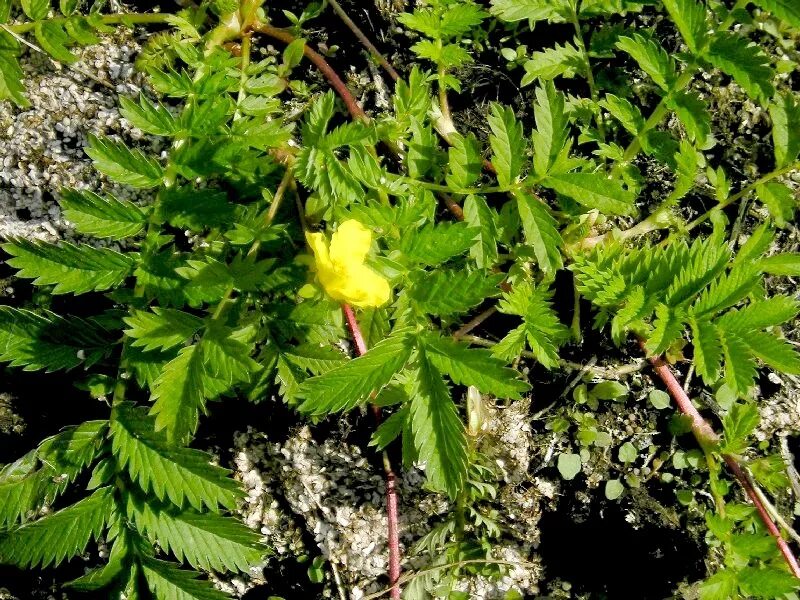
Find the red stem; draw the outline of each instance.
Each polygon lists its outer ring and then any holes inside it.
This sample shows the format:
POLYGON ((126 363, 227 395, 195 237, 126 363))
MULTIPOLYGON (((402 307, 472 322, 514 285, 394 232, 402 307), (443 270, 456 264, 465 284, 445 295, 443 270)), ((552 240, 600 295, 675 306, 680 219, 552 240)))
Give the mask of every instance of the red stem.
MULTIPOLYGON (((690 417, 692 430, 701 447, 707 447, 718 442, 720 438, 708 422, 702 417, 676 378, 671 369, 660 357, 651 357, 650 361, 657 374, 666 386, 681 412, 690 417)), ((769 532, 773 536, 780 551, 795 577, 800 578, 800 566, 791 549, 760 499, 748 476, 742 468, 737 458, 730 454, 722 454, 723 459, 754 505, 762 521, 769 532)))
MULTIPOLYGON (((396 486, 396 477, 386 452, 384 450, 383 457, 388 525, 389 567, 389 577, 391 589, 390 597, 395 600, 399 600, 401 596, 399 582, 401 572, 400 561, 398 515, 398 504, 396 486)), ((367 351, 367 347, 355 314, 351 306, 343 302, 342 307, 347 326, 357 350, 357 354, 362 357, 367 351)), ((377 423, 380 423, 381 417, 380 407, 372 404, 372 411, 377 423)))

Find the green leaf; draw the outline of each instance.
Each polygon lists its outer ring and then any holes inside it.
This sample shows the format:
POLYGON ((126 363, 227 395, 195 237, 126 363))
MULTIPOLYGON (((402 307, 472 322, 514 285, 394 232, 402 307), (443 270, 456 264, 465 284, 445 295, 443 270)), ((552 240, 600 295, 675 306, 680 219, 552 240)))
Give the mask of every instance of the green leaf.
POLYGON ((70 38, 64 30, 60 22, 54 20, 38 21, 34 26, 34 34, 42 49, 48 53, 53 58, 58 61, 65 63, 74 63, 79 58, 68 50, 67 46, 70 42, 70 38))
POLYGON ((200 514, 190 510, 180 512, 147 502, 132 494, 127 494, 126 513, 140 531, 144 532, 150 541, 159 545, 164 551, 172 552, 179 561, 187 561, 193 568, 220 572, 235 571, 245 573, 262 559, 266 551, 258 542, 258 535, 236 519, 209 513, 200 514))
POLYGON ((735 403, 723 419, 724 438, 723 451, 732 454, 738 454, 745 450, 748 446, 747 438, 753 433, 758 425, 760 419, 757 407, 754 403, 735 403))
POLYGON ((21 239, 16 239, 3 244, 2 248, 14 257, 7 261, 8 265, 18 269, 17 276, 33 280, 35 286, 54 285, 52 294, 62 294, 71 293, 80 294, 92 291, 102 291, 119 286, 132 274, 137 258, 134 252, 125 254, 104 248, 97 248, 87 245, 76 245, 66 242, 57 244, 21 239))
POLYGON ((12 367, 21 367, 27 371, 39 370, 54 371, 63 369, 68 370, 82 364, 92 365, 110 353, 112 342, 102 329, 91 323, 76 317, 65 318, 46 311, 39 313, 0 305, 0 362, 9 362, 12 367))
POLYGON ((752 353, 769 366, 782 373, 795 374, 800 374, 800 356, 792 345, 772 334, 758 331, 750 331, 743 339, 752 353))
POLYGON ((626 463, 632 463, 637 459, 638 455, 638 451, 634 445, 630 442, 626 442, 618 449, 618 457, 621 462, 626 463))
POLYGON ((744 307, 727 312, 718 321, 719 326, 725 330, 735 332, 741 336, 746 336, 751 331, 783 324, 795 318, 800 310, 800 303, 791 297, 778 295, 764 300, 755 301, 744 307))
POLYGON ((664 5, 692 54, 700 55, 706 44, 708 35, 708 25, 706 19, 706 9, 704 4, 695 0, 663 0, 664 5))
POLYGON ((224 600, 230 597, 219 591, 208 581, 198 579, 199 573, 191 571, 182 570, 172 563, 146 557, 142 561, 142 571, 150 589, 159 600, 224 600))
POLYGON ((410 412, 410 410, 407 404, 391 415, 381 423, 372 435, 369 444, 371 446, 376 446, 379 450, 383 450, 396 439, 400 436, 406 426, 410 412))
MULTIPOLYGON (((756 194, 758 198, 767 208, 776 226, 782 228, 786 227, 793 219, 798 205, 798 201, 794 191, 782 183, 770 182, 756 186, 756 194)), ((796 126, 800 128, 800 123, 796 126)))
POLYGON ((739 571, 739 580, 742 591, 750 598, 775 599, 798 589, 798 579, 786 570, 772 567, 761 568, 760 567, 745 567, 739 571))
POLYGON ((779 19, 782 20, 796 29, 800 29, 800 7, 795 0, 753 0, 754 3, 764 10, 769 12, 779 19))
POLYGON ((205 405, 202 349, 199 343, 181 349, 177 357, 168 362, 152 386, 151 399, 154 403, 150 413, 156 416, 155 426, 157 431, 164 430, 168 441, 174 443, 183 443, 196 431, 200 412, 205 410, 205 405))
POLYGON ((590 209, 596 209, 605 214, 624 215, 632 215, 636 209, 634 204, 635 194, 624 188, 622 182, 616 179, 610 179, 602 173, 576 173, 551 174, 543 180, 542 184, 590 209))
POLYGON ((532 134, 532 140, 534 153, 533 164, 534 172, 540 177, 544 177, 552 171, 559 172, 569 152, 568 137, 570 132, 568 120, 565 113, 565 104, 564 95, 556 90, 553 84, 550 80, 536 90, 536 101, 534 105, 534 110, 536 129, 532 134))
POLYGON ((594 386, 591 391, 591 395, 601 400, 615 400, 627 396, 629 389, 623 384, 616 381, 603 381, 594 386))
POLYGON ((652 406, 658 410, 662 410, 666 409, 670 407, 672 403, 671 397, 667 393, 660 390, 654 389, 649 393, 648 398, 652 406))
POLYGON ((518 212, 521 219, 526 242, 533 248, 540 268, 545 273, 558 271, 563 265, 561 250, 563 243, 556 220, 549 212, 546 206, 537 198, 525 192, 519 191, 514 194, 518 212))
POLYGON ((771 256, 762 258, 758 260, 758 268, 767 274, 781 276, 800 276, 800 253, 782 253, 771 256))
POLYGON ((413 230, 401 238, 400 249, 406 257, 412 261, 431 266, 437 266, 450 259, 464 253, 473 246, 477 231, 465 223, 442 223, 437 225, 430 224, 418 230, 413 230))
MULTIPOLYGON (((0 101, 9 100, 15 103, 18 107, 23 108, 30 106, 30 103, 25 96, 25 87, 23 83, 23 73, 16 56, 17 51, 10 52, 0 48, 0 101)), ((14 49, 18 46, 17 42, 8 34, 4 31, 0 29, 0 43, 7 47, 9 38, 14 49)))
POLYGON ((445 270, 441 269, 426 274, 416 281, 407 292, 421 313, 444 316, 467 312, 482 302, 488 297, 499 295, 499 284, 505 277, 501 274, 487 273, 483 271, 445 270))
POLYGON ((668 91, 675 77, 675 68, 674 61, 661 45, 650 37, 636 32, 619 37, 616 46, 631 56, 639 66, 662 90, 668 91))
POLYGON ((129 337, 133 338, 132 346, 141 347, 146 351, 157 349, 166 350, 182 344, 191 337, 201 328, 203 323, 201 319, 188 313, 178 310, 153 307, 152 311, 133 310, 130 315, 122 319, 129 327, 124 333, 129 337))
POLYGON ((699 293, 725 269, 730 257, 730 252, 726 246, 711 238, 704 239, 699 238, 689 247, 688 256, 684 257, 685 263, 667 289, 666 302, 670 307, 679 307, 690 301, 699 293))
POLYGON ((45 19, 48 15, 50 4, 49 0, 20 0, 20 4, 26 16, 33 20, 40 20, 45 19))
POLYGON ((323 415, 333 412, 349 410, 366 401, 371 393, 377 392, 391 380, 405 365, 411 355, 412 347, 410 329, 400 329, 379 343, 365 354, 322 375, 310 378, 303 382, 300 389, 300 396, 304 399, 298 410, 313 415, 323 415))
POLYGON ((125 96, 120 96, 120 114, 134 126, 146 133, 162 136, 170 136, 180 131, 180 125, 170 111, 164 106, 157 102, 151 102, 141 92, 138 103, 125 96))
POLYGON ((491 268, 497 262, 498 256, 497 245, 498 235, 497 224, 499 217, 495 211, 489 207, 485 199, 481 196, 469 195, 464 202, 463 209, 465 220, 471 230, 478 232, 473 238, 473 243, 470 249, 470 254, 475 261, 478 268, 491 268))
POLYGON ((708 111, 706 103, 701 99, 697 93, 680 91, 670 95, 667 106, 674 111, 683 124, 690 139, 694 141, 701 147, 705 147, 711 132, 711 117, 708 111))
POLYGON ((492 163, 495 169, 500 186, 510 186, 516 182, 521 173, 526 153, 526 148, 523 136, 523 126, 516 118, 513 111, 510 107, 492 103, 488 121, 492 134, 488 137, 493 152, 492 163))
POLYGON ((514 22, 524 20, 534 21, 545 20, 563 20, 560 13, 568 8, 567 2, 563 0, 491 0, 492 7, 491 12, 500 19, 509 22, 514 22))
POLYGON ((713 39, 705 56, 713 65, 729 75, 754 99, 765 102, 773 96, 774 90, 772 83, 774 73, 771 67, 769 58, 759 46, 740 35, 728 32, 718 32, 713 39))
POLYGON ((776 169, 782 168, 795 161, 800 153, 800 104, 796 95, 790 92, 784 92, 776 97, 774 102, 770 103, 769 110, 773 125, 772 132, 776 164, 776 169))
POLYGON ((437 370, 447 375, 456 384, 476 387, 481 393, 494 395, 499 398, 521 399, 521 393, 530 390, 530 385, 519 379, 516 371, 507 367, 486 349, 472 348, 447 338, 432 335, 428 335, 424 339, 426 357, 437 370))
POLYGON ((572 77, 577 73, 586 71, 586 63, 582 52, 575 45, 568 43, 561 45, 557 43, 552 47, 546 48, 542 51, 532 53, 529 60, 524 63, 525 74, 520 85, 525 86, 538 80, 549 81, 559 76, 572 77))
POLYGON ((466 136, 454 133, 450 135, 451 146, 448 151, 449 160, 446 178, 447 184, 455 191, 468 188, 477 180, 480 175, 482 167, 482 158, 478 142, 474 134, 470 133, 466 136))
POLYGON ((582 464, 580 455, 572 453, 562 453, 558 455, 557 466, 559 472, 564 480, 572 480, 581 472, 582 464))
POLYGON ((125 144, 106 138, 99 138, 90 134, 89 139, 89 146, 85 150, 94 163, 96 168, 116 182, 139 188, 152 188, 158 186, 161 182, 163 172, 159 164, 139 150, 131 150, 125 144))
POLYGON ((637 135, 644 125, 644 119, 638 107, 634 106, 631 102, 624 98, 619 97, 613 94, 607 94, 601 103, 623 126, 630 134, 637 135))
POLYGON ((198 450, 167 445, 163 437, 155 433, 153 419, 147 416, 144 410, 135 408, 130 404, 122 404, 115 407, 112 414, 111 427, 112 448, 121 467, 126 468, 132 480, 136 482, 148 496, 153 495, 162 501, 167 499, 180 508, 187 503, 200 512, 204 506, 215 512, 221 507, 233 510, 243 494, 238 484, 229 477, 230 471, 211 464, 211 456, 198 450))
POLYGON ((52 564, 57 566, 62 562, 84 552, 90 540, 98 538, 108 522, 116 519, 114 509, 113 488, 105 487, 97 490, 90 496, 70 506, 0 536, 0 563, 13 564, 23 568, 47 567, 52 564))
POLYGON ((684 313, 679 309, 675 309, 660 303, 656 307, 656 318, 653 324, 654 327, 647 340, 646 347, 648 354, 652 356, 661 354, 677 339, 683 334, 684 324, 684 313))
POLYGON ((420 350, 419 365, 413 380, 413 388, 410 407, 411 421, 414 443, 420 460, 426 463, 425 471, 428 479, 434 487, 447 493, 454 500, 463 488, 466 478, 468 463, 466 437, 464 427, 459 417, 450 392, 441 375, 428 360, 425 352, 420 350))
POLYGON ((31 518, 41 506, 53 503, 84 470, 96 459, 107 431, 107 421, 89 421, 77 426, 68 428, 61 432, 42 441, 39 446, 16 461, 0 469, 0 528, 4 529, 31 518))
POLYGON ((717 572, 701 584, 699 588, 699 596, 700 600, 729 600, 735 597, 738 589, 738 583, 736 571, 726 569, 717 572))
POLYGON ((79 190, 67 188, 62 190, 59 202, 66 219, 72 222, 80 233, 92 236, 117 240, 134 236, 143 230, 146 222, 146 217, 142 210, 130 201, 117 199, 112 197, 102 197, 89 190, 79 190))
POLYGON ((751 356, 748 345, 737 333, 720 327, 721 336, 725 361, 725 380, 729 387, 736 392, 739 397, 745 397, 753 385, 756 374, 756 366, 751 356))
POLYGON ((690 322, 692 331, 692 341, 694 349, 694 365, 697 372, 703 379, 706 384, 711 385, 718 381, 722 360, 722 343, 716 326, 706 319, 691 318, 690 322))

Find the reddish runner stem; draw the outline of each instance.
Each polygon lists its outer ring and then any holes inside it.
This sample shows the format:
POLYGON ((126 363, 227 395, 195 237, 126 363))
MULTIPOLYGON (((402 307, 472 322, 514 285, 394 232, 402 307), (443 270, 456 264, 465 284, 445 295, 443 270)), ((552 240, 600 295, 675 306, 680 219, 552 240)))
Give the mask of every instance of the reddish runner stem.
MULTIPOLYGON (((720 438, 708 422, 702 417, 674 375, 671 368, 659 357, 653 357, 649 359, 656 373, 664 383, 677 405, 680 411, 691 419, 692 430, 701 447, 705 448, 718 442, 720 438)), ((775 524, 753 486, 749 478, 736 457, 730 454, 722 454, 723 459, 754 505, 762 521, 769 532, 773 536, 780 551, 794 576, 800 579, 800 565, 788 544, 775 524)))
MULTIPOLYGON (((398 504, 396 486, 396 477, 387 453, 384 451, 382 456, 385 474, 385 485, 388 523, 389 577, 391 589, 390 596, 393 600, 399 600, 401 596, 399 581, 401 572, 400 567, 399 533, 398 520, 398 504)), ((367 351, 367 347, 354 311, 349 304, 343 303, 342 308, 347 326, 357 350, 357 354, 362 357, 367 351)), ((379 407, 373 404, 372 411, 378 425, 381 420, 381 412, 379 407)))

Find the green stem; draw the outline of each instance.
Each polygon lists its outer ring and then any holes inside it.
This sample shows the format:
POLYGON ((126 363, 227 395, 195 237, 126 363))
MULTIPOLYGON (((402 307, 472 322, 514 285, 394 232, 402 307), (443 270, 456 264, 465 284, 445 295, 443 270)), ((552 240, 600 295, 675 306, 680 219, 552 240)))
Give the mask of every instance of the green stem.
MULTIPOLYGON (((105 25, 113 25, 122 24, 126 25, 147 24, 167 24, 173 15, 166 13, 131 13, 125 14, 102 15, 101 22, 105 25)), ((45 19, 27 22, 14 25, 7 25, 7 28, 11 31, 18 34, 24 34, 34 29, 37 24, 45 22, 58 23, 65 22, 67 17, 59 16, 48 19, 45 19)))
POLYGON ((760 185, 767 183, 792 171, 800 169, 800 159, 784 167, 775 170, 761 177, 743 188, 737 193, 722 201, 687 225, 686 232, 690 231, 710 218, 711 214, 715 211, 721 210, 745 197, 756 189, 760 185))
POLYGON ((239 119, 240 115, 240 107, 246 95, 245 86, 248 78, 247 75, 247 69, 250 63, 251 39, 250 34, 245 34, 242 39, 241 50, 241 59, 239 88, 236 101, 236 108, 233 119, 235 121, 239 119))
MULTIPOLYGON (((579 50, 582 54, 586 69, 585 71, 591 98, 596 107, 599 101, 598 91, 591 66, 589 53, 585 43, 578 15, 578 11, 575 9, 570 10, 570 19, 573 25, 576 36, 576 41, 579 50)), ((606 141, 606 129, 602 111, 598 110, 595 115, 599 134, 602 142, 606 141)))

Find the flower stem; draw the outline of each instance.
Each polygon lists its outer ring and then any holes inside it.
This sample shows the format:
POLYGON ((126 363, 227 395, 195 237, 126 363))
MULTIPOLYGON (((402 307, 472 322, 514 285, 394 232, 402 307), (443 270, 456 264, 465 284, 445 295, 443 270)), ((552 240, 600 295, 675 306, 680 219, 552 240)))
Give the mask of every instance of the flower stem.
MULTIPOLYGON (((671 369, 660 357, 653 357, 649 359, 656 373, 666 386, 681 412, 690 418, 692 431, 701 447, 705 449, 717 444, 720 438, 708 422, 702 417, 676 378, 671 369)), ((731 454, 723 453, 722 458, 754 505, 765 527, 775 540, 780 551, 794 576, 800 579, 800 565, 777 526, 772 519, 749 478, 742 468, 737 458, 731 454)))
MULTIPOLYGON (((396 486, 396 477, 386 450, 382 455, 385 474, 385 483, 387 510, 388 528, 389 566, 389 577, 391 589, 390 596, 393 600, 399 600, 401 596, 399 583, 400 575, 400 561, 398 515, 398 504, 396 486)), ((357 350, 357 354, 362 357, 367 351, 367 347, 354 311, 349 304, 343 303, 342 308, 347 326, 357 350)), ((372 404, 372 411, 377 423, 380 423, 381 417, 380 407, 372 404)))
MULTIPOLYGON (((123 14, 102 15, 101 20, 104 25, 114 25, 121 24, 125 25, 148 24, 168 24, 169 20, 172 16, 170 13, 127 13, 123 14)), ((7 25, 8 29, 18 34, 24 34, 34 29, 38 23, 47 22, 58 23, 62 23, 66 21, 68 17, 58 16, 52 18, 32 21, 11 25, 7 25)))

